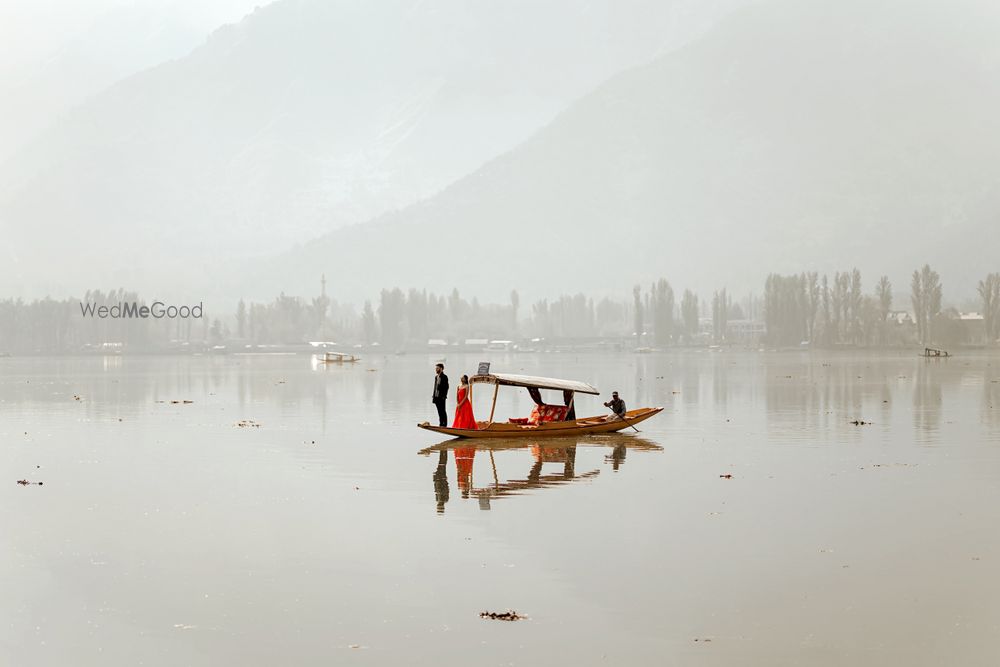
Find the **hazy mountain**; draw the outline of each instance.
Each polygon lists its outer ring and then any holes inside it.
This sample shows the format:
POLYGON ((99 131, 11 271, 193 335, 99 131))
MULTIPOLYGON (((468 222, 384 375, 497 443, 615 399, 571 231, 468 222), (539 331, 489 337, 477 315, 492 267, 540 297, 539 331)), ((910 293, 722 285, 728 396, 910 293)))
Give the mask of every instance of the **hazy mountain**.
POLYGON ((16 291, 65 293, 99 280, 141 287, 167 275, 183 280, 177 265, 200 276, 211 262, 284 248, 345 224, 362 221, 429 196, 527 137, 573 101, 617 71, 641 62, 697 33, 740 0, 665 2, 650 0, 535 3, 530 0, 467 2, 280 0, 217 32, 192 54, 132 76, 94 97, 0 167, 0 229, 4 234, 3 267, 16 291))
POLYGON ((312 291, 322 271, 341 297, 368 296, 383 285, 452 288, 503 300, 512 286, 537 296, 579 289, 627 291, 631 284, 664 275, 680 286, 760 291, 766 272, 861 268, 869 287, 883 271, 905 292, 910 269, 928 260, 942 273, 946 292, 971 294, 974 279, 998 267, 994 238, 1000 204, 1000 8, 989 2, 936 3, 907 0, 852 0, 833 3, 794 0, 755 5, 722 23, 697 43, 615 77, 570 108, 530 140, 427 201, 371 222, 340 230, 260 268, 255 290, 312 291))

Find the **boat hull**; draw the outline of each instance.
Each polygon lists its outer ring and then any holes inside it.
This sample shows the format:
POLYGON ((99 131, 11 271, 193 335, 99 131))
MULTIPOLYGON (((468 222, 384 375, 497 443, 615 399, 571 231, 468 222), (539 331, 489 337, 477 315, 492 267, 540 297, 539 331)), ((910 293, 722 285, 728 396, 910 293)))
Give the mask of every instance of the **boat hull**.
POLYGON ((524 425, 495 422, 491 424, 482 421, 479 429, 466 429, 434 426, 426 422, 418 424, 419 428, 454 437, 470 439, 503 438, 567 437, 584 434, 614 433, 630 427, 654 416, 662 411, 662 406, 653 408, 644 408, 628 411, 624 420, 609 420, 607 416, 600 416, 561 422, 551 422, 539 425, 524 425))

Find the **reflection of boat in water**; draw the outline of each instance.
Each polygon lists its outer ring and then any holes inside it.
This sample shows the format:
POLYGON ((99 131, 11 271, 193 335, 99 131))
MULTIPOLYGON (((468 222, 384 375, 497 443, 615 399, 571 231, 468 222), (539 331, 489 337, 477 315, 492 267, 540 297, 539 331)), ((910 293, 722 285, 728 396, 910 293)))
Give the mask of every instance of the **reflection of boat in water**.
POLYGON ((492 452, 529 449, 534 447, 553 448, 576 446, 593 448, 622 447, 638 451, 662 451, 663 447, 649 439, 640 436, 617 434, 609 434, 605 436, 596 436, 583 439, 574 437, 554 438, 535 443, 520 438, 492 439, 486 442, 460 442, 450 438, 435 445, 418 450, 419 455, 428 456, 437 452, 454 450, 458 448, 492 452))
POLYGON ((345 363, 352 363, 360 361, 360 357, 350 353, 328 351, 316 357, 318 362, 327 364, 336 363, 340 364, 345 363))
POLYGON ((459 490, 462 498, 477 497, 480 509, 489 510, 492 498, 521 494, 530 490, 552 487, 597 477, 600 473, 599 469, 577 472, 577 449, 596 448, 611 448, 611 453, 604 456, 604 462, 612 465, 616 472, 624 462, 627 450, 662 451, 662 447, 644 438, 620 435, 579 439, 573 438, 549 438, 534 442, 518 439, 495 439, 475 442, 450 440, 418 451, 425 456, 438 455, 437 467, 433 475, 437 511, 443 514, 445 504, 450 500, 450 486, 448 480, 448 453, 452 451, 459 490), (526 476, 522 479, 500 480, 495 454, 529 450, 533 459, 526 476), (480 461, 489 461, 491 471, 488 483, 477 487, 474 482, 473 468, 476 457, 485 452, 486 456, 479 456, 480 461), (549 464, 562 465, 551 472, 546 472, 544 467, 549 464))
POLYGON ((572 437, 583 434, 613 433, 631 427, 661 412, 663 407, 643 408, 627 411, 623 419, 613 415, 605 415, 576 419, 575 414, 575 397, 577 393, 597 395, 599 391, 590 384, 569 380, 508 374, 487 374, 470 377, 470 383, 493 384, 495 388, 489 420, 477 422, 479 428, 471 429, 434 426, 426 422, 418 424, 420 428, 460 438, 472 438, 476 439, 499 438, 572 437), (527 388, 536 405, 529 418, 514 418, 504 422, 494 422, 494 415, 497 396, 500 386, 507 386, 527 388), (562 391, 563 405, 551 405, 543 403, 540 393, 541 389, 562 391))

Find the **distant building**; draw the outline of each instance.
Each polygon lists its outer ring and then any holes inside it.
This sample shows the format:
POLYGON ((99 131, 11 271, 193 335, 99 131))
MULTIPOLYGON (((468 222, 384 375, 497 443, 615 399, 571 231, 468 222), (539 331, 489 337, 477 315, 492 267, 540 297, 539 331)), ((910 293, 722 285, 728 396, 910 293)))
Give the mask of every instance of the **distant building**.
POLYGON ((907 311, 890 311, 885 318, 889 322, 893 322, 898 325, 914 325, 915 321, 912 315, 907 311))
POLYGON ((980 312, 968 312, 966 313, 959 313, 957 319, 961 327, 963 341, 976 344, 984 342, 986 337, 985 324, 985 318, 980 312))
POLYGON ((766 324, 762 321, 746 319, 737 319, 735 320, 728 320, 726 324, 726 340, 730 342, 748 343, 757 344, 766 333, 766 324))

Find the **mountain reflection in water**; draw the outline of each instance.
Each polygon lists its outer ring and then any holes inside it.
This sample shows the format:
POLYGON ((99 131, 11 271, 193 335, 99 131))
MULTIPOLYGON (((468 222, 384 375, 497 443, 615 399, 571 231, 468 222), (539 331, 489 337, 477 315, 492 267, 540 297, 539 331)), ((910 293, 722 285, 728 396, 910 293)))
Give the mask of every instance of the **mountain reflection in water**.
POLYGON ((454 460, 457 485, 461 499, 477 498, 481 510, 491 510, 491 499, 504 496, 518 495, 527 490, 559 486, 578 480, 593 479, 601 473, 600 469, 576 472, 577 447, 609 448, 611 452, 604 456, 604 462, 611 465, 615 473, 624 464, 627 450, 650 451, 663 451, 661 446, 645 438, 615 435, 582 439, 548 439, 537 441, 522 439, 497 439, 486 442, 451 439, 419 451, 422 456, 430 456, 437 452, 437 464, 432 476, 437 513, 443 514, 452 494, 447 471, 450 451, 454 460), (531 457, 519 457, 528 469, 526 477, 502 480, 497 466, 496 455, 502 452, 523 452, 531 457), (478 486, 474 482, 474 469, 477 458, 481 462, 479 470, 482 476, 486 460, 489 464, 488 483, 478 486), (555 464, 562 467, 546 473, 543 468, 547 464, 555 464))

